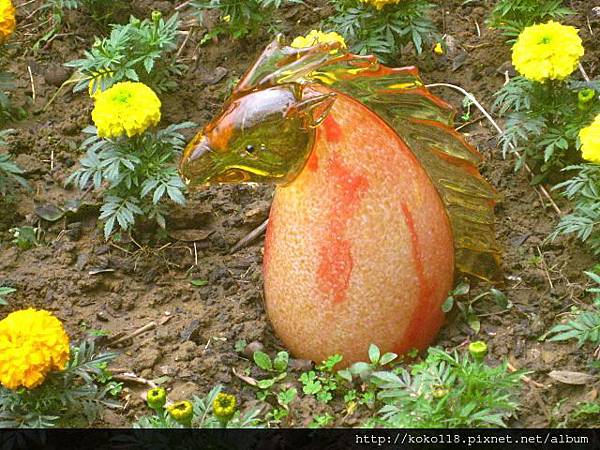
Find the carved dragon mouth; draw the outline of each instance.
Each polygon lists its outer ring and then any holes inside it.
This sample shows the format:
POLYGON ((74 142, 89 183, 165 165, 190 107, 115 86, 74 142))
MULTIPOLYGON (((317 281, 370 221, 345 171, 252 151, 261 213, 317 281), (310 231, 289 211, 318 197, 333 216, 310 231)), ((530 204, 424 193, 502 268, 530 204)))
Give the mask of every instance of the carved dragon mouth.
POLYGON ((219 160, 214 158, 215 152, 210 146, 206 138, 201 135, 193 140, 185 150, 179 166, 179 171, 183 180, 190 189, 206 187, 211 184, 228 183, 239 183, 251 181, 252 175, 264 176, 269 174, 256 168, 238 165, 223 167, 219 160))
POLYGON ((189 144, 184 151, 183 156, 179 165, 179 171, 182 178, 189 188, 194 188, 208 185, 209 183, 218 172, 211 155, 214 152, 204 135, 198 134, 189 144))

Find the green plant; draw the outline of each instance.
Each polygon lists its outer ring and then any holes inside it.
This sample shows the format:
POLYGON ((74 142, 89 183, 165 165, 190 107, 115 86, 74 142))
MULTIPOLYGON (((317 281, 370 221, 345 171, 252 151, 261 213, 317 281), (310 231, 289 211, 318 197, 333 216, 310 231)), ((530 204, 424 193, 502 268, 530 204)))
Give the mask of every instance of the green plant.
POLYGON ((247 345, 247 341, 244 339, 239 339, 238 341, 237 339, 234 345, 234 350, 238 353, 242 353, 246 347, 247 345))
POLYGON ((326 403, 331 401, 335 392, 338 388, 339 383, 345 378, 334 370, 335 366, 343 360, 342 356, 335 354, 316 366, 314 370, 308 371, 301 374, 299 380, 303 385, 303 393, 307 395, 314 395, 319 402, 326 403))
POLYGON ((176 13, 165 22, 160 12, 154 11, 151 20, 140 20, 132 16, 126 25, 112 25, 110 36, 101 39, 97 38, 91 49, 84 52, 85 58, 69 61, 65 65, 76 69, 80 75, 74 87, 75 92, 89 89, 91 93, 105 89, 122 80, 140 81, 148 85, 158 92, 173 89, 177 84, 169 77, 181 74, 183 66, 177 63, 174 55, 169 53, 176 48, 180 22, 176 13))
POLYGON ((488 25, 492 28, 501 30, 504 35, 509 38, 509 42, 513 42, 520 33, 525 27, 552 19, 556 20, 574 14, 572 10, 563 6, 563 0, 499 0, 491 11, 488 21, 488 25))
POLYGON ((570 416, 568 422, 568 427, 579 426, 587 428, 600 426, 600 402, 596 401, 594 402, 582 402, 578 403, 575 409, 570 416))
POLYGON ((165 198, 179 204, 185 204, 184 192, 185 185, 172 164, 184 146, 185 140, 180 130, 194 126, 191 122, 172 125, 156 132, 147 130, 142 134, 130 138, 108 139, 99 138, 95 127, 88 127, 82 131, 90 136, 80 146, 86 153, 80 162, 82 166, 68 177, 67 184, 74 183, 82 190, 86 190, 89 182, 97 191, 105 184, 100 218, 104 223, 104 233, 106 240, 117 226, 124 231, 131 229, 139 215, 154 220, 163 228, 165 227, 165 198))
POLYGON ((462 281, 451 291, 448 297, 442 305, 442 309, 444 313, 448 313, 456 306, 460 311, 472 330, 477 334, 480 330, 481 324, 474 307, 477 302, 487 297, 491 297, 498 306, 504 310, 512 308, 512 304, 507 298, 505 294, 494 287, 472 298, 469 297, 470 291, 470 286, 468 282, 462 281))
POLYGON ((29 226, 19 226, 21 227, 12 228, 8 230, 13 234, 13 238, 11 242, 19 248, 23 250, 28 250, 38 245, 41 239, 42 232, 41 228, 29 226))
POLYGON ((568 321, 562 324, 558 324, 551 328, 547 334, 552 336, 547 340, 552 341, 564 341, 572 339, 576 339, 579 347, 589 342, 595 345, 600 344, 600 275, 593 272, 584 272, 596 285, 596 287, 590 288, 586 291, 595 295, 591 308, 583 311, 578 309, 573 310, 568 321))
POLYGON ((600 230, 598 226, 600 222, 600 166, 596 164, 582 164, 566 167, 564 171, 576 171, 575 176, 555 186, 554 189, 562 189, 565 197, 572 201, 574 205, 572 212, 561 217, 556 228, 549 238, 553 240, 560 235, 569 234, 574 234, 583 242, 587 243, 595 255, 600 255, 600 230))
POLYGON ((265 353, 261 351, 256 351, 253 355, 253 359, 256 365, 264 371, 272 373, 274 376, 268 378, 255 381, 255 385, 261 390, 257 395, 260 400, 264 400, 272 393, 271 388, 278 382, 286 378, 289 359, 289 354, 284 351, 280 351, 273 360, 265 353))
MULTIPOLYGON (((26 114, 22 108, 12 105, 9 95, 7 93, 15 88, 15 78, 12 73, 6 72, 0 70, 0 126, 10 121, 15 121, 24 118, 26 114)), ((2 133, 7 133, 6 132, 0 132, 0 145, 3 145, 2 140, 2 133)), ((2 49, 0 49, 0 61, 4 56, 2 53, 2 49)))
POLYGON ((65 11, 82 9, 90 15, 93 20, 101 25, 105 26, 117 11, 122 10, 125 5, 123 0, 45 0, 40 9, 41 12, 45 12, 48 16, 48 20, 50 23, 50 27, 38 41, 32 46, 36 50, 46 43, 56 35, 62 31, 65 23, 65 11))
POLYGON ((528 163, 536 174, 531 183, 536 184, 546 181, 551 175, 555 175, 568 166, 582 161, 578 148, 578 132, 600 112, 600 103, 597 99, 600 88, 598 80, 587 83, 572 80, 560 81, 551 80, 541 83, 518 76, 512 79, 499 91, 495 94, 496 99, 493 106, 500 116, 505 118, 505 129, 501 139, 504 156, 508 152, 521 152, 515 166, 515 172, 528 163), (580 91, 592 89, 596 92, 596 99, 583 105, 579 98, 580 91))
MULTIPOLYGON (((0 153, 0 195, 4 196, 8 193, 8 188, 12 186, 16 183, 25 188, 29 187, 26 181, 21 175, 24 171, 13 162, 12 162, 10 154, 6 153, 0 153)), ((5 137, 14 130, 2 130, 0 133, 0 148, 6 145, 5 137)), ((0 115, 1 117, 2 105, 1 107, 2 102, 1 91, 0 94, 0 115)))
POLYGON ((331 414, 327 413, 323 414, 314 416, 311 422, 310 424, 309 422, 308 428, 314 429, 319 428, 325 427, 332 423, 334 419, 334 418, 331 414))
POLYGON ((4 286, 0 286, 0 306, 4 306, 8 305, 8 303, 5 298, 5 296, 9 295, 17 291, 16 290, 16 289, 10 287, 4 286))
POLYGON ((0 428, 41 428, 91 425, 105 407, 117 407, 118 403, 108 397, 115 385, 102 383, 98 378, 103 376, 107 363, 113 360, 117 355, 113 353, 96 353, 93 342, 85 342, 71 348, 71 358, 64 371, 52 372, 41 385, 33 389, 23 389, 11 390, 0 386, 0 428))
MULTIPOLYGON (((117 397, 121 394, 124 384, 120 382, 115 381, 111 372, 108 368, 108 361, 97 364, 97 368, 99 369, 99 373, 94 373, 94 378, 100 385, 104 386, 104 388, 110 396, 117 397)), ((93 332, 89 334, 93 336, 93 332)), ((106 335, 105 333, 100 335, 106 335)))
POLYGON ((428 14, 433 5, 425 0, 406 0, 377 9, 373 5, 356 0, 331 0, 336 12, 326 21, 327 28, 337 32, 343 36, 351 50, 355 53, 363 55, 372 54, 385 62, 395 58, 401 54, 402 48, 411 42, 417 54, 421 53, 424 47, 431 46, 438 40, 435 27, 428 14))
POLYGON ((297 397, 297 389, 293 387, 289 388, 283 389, 278 392, 275 396, 278 406, 269 411, 265 417, 265 422, 268 424, 280 424, 283 420, 289 416, 290 410, 290 405, 293 400, 297 397))
POLYGON ((271 31, 272 25, 269 21, 273 16, 274 12, 282 6, 286 4, 302 3, 302 0, 247 0, 243 1, 235 0, 195 0, 190 5, 199 22, 204 24, 206 12, 218 11, 219 21, 203 38, 203 43, 221 34, 228 34, 238 39, 250 34, 257 33, 264 25, 268 23, 271 31))
POLYGON ((517 411, 522 372, 508 372, 506 361, 496 367, 489 367, 485 362, 475 359, 468 354, 461 357, 456 353, 450 354, 438 348, 430 348, 426 359, 422 362, 412 366, 410 370, 399 368, 394 371, 379 371, 372 374, 371 381, 379 388, 377 398, 385 404, 379 411, 376 418, 369 421, 369 425, 375 425, 398 428, 422 428, 491 427, 506 426, 505 420, 517 411))

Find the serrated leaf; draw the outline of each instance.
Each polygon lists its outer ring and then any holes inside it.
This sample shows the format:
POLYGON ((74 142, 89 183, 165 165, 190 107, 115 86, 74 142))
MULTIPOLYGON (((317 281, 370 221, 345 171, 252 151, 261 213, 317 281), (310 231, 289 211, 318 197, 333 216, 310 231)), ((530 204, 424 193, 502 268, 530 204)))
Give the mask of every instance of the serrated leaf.
POLYGON ((272 362, 269 356, 265 353, 261 351, 256 351, 253 355, 254 362, 255 362, 257 366, 266 371, 271 371, 273 368, 272 362))
POLYGON ((260 380, 257 382, 257 386, 261 389, 268 389, 274 385, 275 381, 272 379, 266 379, 264 380, 260 380))
POLYGON ((276 356, 273 361, 273 367, 276 371, 281 372, 285 371, 287 369, 289 360, 289 355, 288 353, 284 351, 280 351, 276 356))

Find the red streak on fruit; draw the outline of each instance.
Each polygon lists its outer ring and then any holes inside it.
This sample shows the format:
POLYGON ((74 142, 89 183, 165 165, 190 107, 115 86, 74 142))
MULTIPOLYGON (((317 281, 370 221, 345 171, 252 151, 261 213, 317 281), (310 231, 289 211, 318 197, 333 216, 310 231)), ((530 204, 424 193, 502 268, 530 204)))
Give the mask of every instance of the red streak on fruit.
POLYGON ((332 115, 328 115, 323 124, 323 128, 324 128, 327 141, 332 143, 339 142, 342 137, 342 131, 340 126, 335 120, 332 115))
POLYGON ((317 281, 320 291, 335 304, 345 301, 353 265, 351 250, 351 241, 345 237, 348 222, 359 208, 361 194, 368 189, 368 182, 365 176, 352 174, 349 170, 341 161, 339 156, 336 152, 329 162, 328 174, 332 179, 332 185, 335 190, 333 206, 329 212, 328 227, 322 239, 322 243, 319 252, 319 263, 317 271, 317 281))
POLYGON ((425 274, 423 260, 423 256, 419 238, 413 218, 407 203, 402 202, 401 207, 411 239, 413 260, 418 282, 419 295, 416 307, 412 314, 412 318, 408 327, 401 341, 396 350, 400 354, 410 351, 413 348, 421 349, 427 346, 431 338, 431 333, 437 331, 443 320, 443 315, 440 307, 432 304, 433 296, 434 292, 425 274))
POLYGON ((306 165, 307 169, 313 172, 315 172, 318 168, 319 164, 319 160, 315 150, 314 151, 314 148, 309 157, 306 165))

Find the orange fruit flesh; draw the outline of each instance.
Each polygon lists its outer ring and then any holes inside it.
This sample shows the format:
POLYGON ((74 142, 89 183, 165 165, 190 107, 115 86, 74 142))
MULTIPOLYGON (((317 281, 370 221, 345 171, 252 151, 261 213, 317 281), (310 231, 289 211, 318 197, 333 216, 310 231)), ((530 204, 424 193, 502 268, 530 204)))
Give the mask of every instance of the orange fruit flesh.
POLYGON ((439 195, 422 167, 403 141, 389 126, 362 104, 340 93, 327 119, 317 130, 315 147, 304 170, 291 184, 276 189, 265 245, 264 270, 266 308, 274 329, 291 353, 297 357, 319 361, 337 353, 344 357, 344 364, 367 359, 368 345, 374 343, 384 352, 404 353, 414 348, 423 349, 431 343, 443 322, 441 306, 452 286, 454 274, 454 251, 450 224, 439 195))

